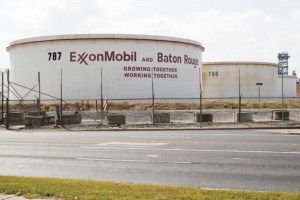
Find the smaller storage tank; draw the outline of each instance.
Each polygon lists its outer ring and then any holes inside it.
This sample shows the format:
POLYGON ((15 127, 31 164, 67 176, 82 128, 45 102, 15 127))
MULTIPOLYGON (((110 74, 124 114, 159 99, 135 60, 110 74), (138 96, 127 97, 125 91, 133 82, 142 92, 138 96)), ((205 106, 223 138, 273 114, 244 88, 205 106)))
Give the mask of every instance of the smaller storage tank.
MULTIPOLYGON (((281 97, 282 86, 281 82, 281 76, 278 76, 278 63, 256 62, 207 62, 203 64, 203 69, 202 78, 203 84, 203 98, 238 98, 239 94, 239 79, 241 87, 240 87, 243 98, 252 97, 258 97, 258 87, 260 87, 260 93, 261 97, 281 97)), ((284 97, 296 97, 296 76, 284 76, 284 97)))
POLYGON ((278 75, 277 83, 277 87, 278 95, 276 95, 282 97, 282 77, 283 79, 283 96, 287 98, 292 97, 292 98, 297 96, 297 78, 296 76, 288 75, 284 75, 283 77, 280 75, 278 75))

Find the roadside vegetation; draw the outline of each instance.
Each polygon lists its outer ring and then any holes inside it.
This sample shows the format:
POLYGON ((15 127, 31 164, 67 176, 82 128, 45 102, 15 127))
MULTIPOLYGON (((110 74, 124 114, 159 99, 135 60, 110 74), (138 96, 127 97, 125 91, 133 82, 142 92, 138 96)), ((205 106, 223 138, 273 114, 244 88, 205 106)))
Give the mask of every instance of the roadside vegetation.
MULTIPOLYGON (((107 108, 110 110, 152 110, 152 102, 146 103, 142 103, 120 102, 121 103, 113 102, 108 102, 107 108)), ((190 103, 168 102, 155 102, 155 110, 199 110, 199 103, 190 103)), ((202 109, 238 109, 238 102, 224 101, 204 101, 202 105, 202 109)), ((92 111, 96 110, 96 103, 88 103, 86 102, 82 104, 80 103, 67 104, 69 105, 63 104, 63 110, 79 110, 77 111, 88 110, 92 111)), ((282 101, 269 101, 267 102, 260 102, 260 109, 281 109, 282 105, 282 101)), ((300 100, 298 101, 284 101, 284 109, 291 109, 300 108, 300 100)), ((242 109, 259 109, 259 102, 242 102, 241 105, 242 109)), ((42 104, 41 109, 48 111, 55 111, 56 108, 56 104, 42 104)), ((100 105, 98 102, 98 110, 100 110, 100 105)))
POLYGON ((168 199, 172 200, 177 199, 210 199, 214 200, 225 199, 237 199, 250 200, 254 199, 277 200, 293 200, 300 199, 300 192, 296 193, 278 192, 266 192, 244 191, 204 190, 199 188, 177 187, 149 185, 126 184, 107 182, 102 182, 78 180, 63 179, 43 178, 13 177, 7 176, 0 176, 0 193, 5 194, 16 194, 30 198, 43 198, 66 199, 107 199, 126 200, 139 199, 143 200, 164 199, 168 199))
MULTIPOLYGON (((108 102, 107 109, 112 110, 152 110, 152 102, 143 103, 137 102, 138 103, 126 102, 108 102)), ((199 103, 191 103, 169 102, 155 102, 155 110, 199 110, 199 103)), ((260 109, 281 109, 282 105, 282 101, 265 101, 260 103, 260 104, 256 101, 242 101, 241 105, 242 109, 258 109, 260 105, 260 109)), ((224 101, 220 100, 212 101, 207 101, 207 100, 202 102, 202 109, 238 109, 239 103, 236 101, 224 101)), ((68 111, 96 111, 96 106, 95 101, 91 102, 87 101, 80 101, 82 102, 69 103, 67 104, 63 103, 63 110, 68 111)), ((11 105, 12 109, 25 109, 29 110, 32 109, 36 109, 37 105, 32 103, 26 104, 24 102, 20 103, 11 105)), ((300 98, 299 101, 284 101, 284 109, 296 109, 300 108, 300 98)), ((47 104, 43 103, 45 104, 41 104, 41 109, 47 111, 55 111, 58 103, 54 104, 54 103, 47 104)), ((100 111, 100 102, 98 101, 97 107, 100 111)))

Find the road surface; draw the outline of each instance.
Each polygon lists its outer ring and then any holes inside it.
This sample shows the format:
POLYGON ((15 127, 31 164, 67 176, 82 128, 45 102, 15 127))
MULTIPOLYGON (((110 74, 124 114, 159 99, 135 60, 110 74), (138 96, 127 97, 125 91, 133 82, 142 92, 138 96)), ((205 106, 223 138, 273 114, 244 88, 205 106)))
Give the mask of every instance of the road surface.
POLYGON ((67 178, 109 181, 189 186, 205 188, 271 191, 300 191, 300 135, 287 134, 280 130, 276 132, 269 130, 211 130, 189 131, 130 131, 85 132, 7 131, 1 130, 0 135, 0 175, 67 178))

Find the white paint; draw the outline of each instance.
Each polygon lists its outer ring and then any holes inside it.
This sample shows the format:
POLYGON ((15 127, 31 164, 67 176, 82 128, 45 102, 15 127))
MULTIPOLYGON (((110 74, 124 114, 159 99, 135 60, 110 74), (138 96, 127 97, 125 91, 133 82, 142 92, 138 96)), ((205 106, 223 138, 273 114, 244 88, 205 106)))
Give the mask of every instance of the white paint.
POLYGON ((212 149, 214 150, 208 149, 175 149, 177 148, 171 149, 167 149, 149 148, 141 148, 127 147, 129 148, 123 147, 114 147, 90 146, 82 146, 81 148, 100 149, 108 149, 127 150, 139 150, 164 151, 180 151, 199 152, 220 152, 239 153, 253 153, 272 154, 300 154, 300 152, 292 151, 282 151, 284 152, 276 151, 251 151, 233 150, 218 150, 212 149))
POLYGON ((242 158, 231 158, 234 160, 245 160, 242 158))
POLYGON ((130 147, 143 147, 160 146, 168 144, 166 143, 144 143, 128 142, 111 142, 107 143, 101 143, 97 145, 100 146, 118 146, 127 147, 125 146, 130 147))
POLYGON ((147 155, 147 157, 151 157, 156 158, 159 156, 157 155, 147 155))
POLYGON ((191 162, 180 162, 164 161, 158 161, 142 160, 136 160, 122 159, 118 159, 102 158, 89 158, 84 157, 80 158, 76 158, 77 160, 81 160, 98 161, 102 161, 119 162, 126 162, 143 163, 163 163, 180 164, 191 164, 191 162))

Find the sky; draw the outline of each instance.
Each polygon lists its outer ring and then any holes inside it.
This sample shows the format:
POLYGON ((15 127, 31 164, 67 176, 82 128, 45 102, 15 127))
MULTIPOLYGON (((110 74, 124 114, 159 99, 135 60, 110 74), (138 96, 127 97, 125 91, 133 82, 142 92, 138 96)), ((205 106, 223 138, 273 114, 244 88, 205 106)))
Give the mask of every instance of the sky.
POLYGON ((135 34, 157 35, 177 37, 198 41, 206 48, 202 56, 204 62, 231 61, 252 61, 278 63, 277 56, 279 52, 288 52, 290 56, 289 63, 289 75, 295 69, 299 78, 300 74, 300 0, 0 0, 0 68, 6 68, 10 65, 8 53, 6 49, 10 42, 21 39, 41 36, 71 34, 93 34, 98 33, 135 34))

